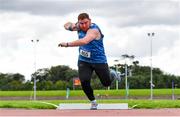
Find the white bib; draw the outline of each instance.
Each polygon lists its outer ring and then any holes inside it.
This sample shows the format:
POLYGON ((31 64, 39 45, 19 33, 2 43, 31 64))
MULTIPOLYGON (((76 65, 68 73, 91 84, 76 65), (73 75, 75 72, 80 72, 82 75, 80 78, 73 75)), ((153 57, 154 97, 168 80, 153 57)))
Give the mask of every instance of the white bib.
POLYGON ((84 50, 80 50, 80 55, 87 58, 90 58, 91 52, 86 51, 84 50))

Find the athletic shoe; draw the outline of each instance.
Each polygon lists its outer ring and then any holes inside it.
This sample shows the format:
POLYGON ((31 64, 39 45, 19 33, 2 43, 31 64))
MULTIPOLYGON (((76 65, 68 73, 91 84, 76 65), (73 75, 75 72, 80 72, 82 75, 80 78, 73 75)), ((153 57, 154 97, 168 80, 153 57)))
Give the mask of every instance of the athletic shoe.
POLYGON ((91 106, 90 110, 97 110, 97 106, 98 106, 97 102, 91 102, 91 106))
POLYGON ((110 69, 110 76, 111 82, 114 80, 118 80, 120 83, 121 80, 120 73, 119 73, 112 69, 110 69))

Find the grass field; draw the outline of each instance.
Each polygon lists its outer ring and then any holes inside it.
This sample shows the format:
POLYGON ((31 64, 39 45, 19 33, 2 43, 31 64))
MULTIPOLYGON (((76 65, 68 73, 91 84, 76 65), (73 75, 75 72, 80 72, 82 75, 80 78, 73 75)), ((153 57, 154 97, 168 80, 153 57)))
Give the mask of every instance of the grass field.
MULTIPOLYGON (((118 96, 124 96, 125 94, 125 90, 123 89, 119 89, 121 90, 96 90, 94 91, 95 95, 101 95, 118 96)), ((0 96, 28 96, 33 95, 33 91, 0 91, 0 96)), ((55 91, 37 91, 37 96, 64 96, 66 95, 66 91, 64 90, 57 90, 55 91)), ((129 92, 129 96, 149 96, 150 94, 150 89, 130 89, 129 92)), ((155 96, 172 95, 172 89, 154 89, 153 91, 153 95, 155 96)), ((84 94, 82 90, 71 90, 70 92, 70 96, 84 96, 84 94)), ((180 95, 180 89, 175 89, 174 92, 175 95, 180 95)))
MULTIPOLYGON (((130 108, 134 106, 134 108, 144 108, 148 109, 157 108, 180 108, 180 100, 98 100, 98 103, 128 103, 129 107, 130 108)), ((49 104, 45 104, 41 102, 43 101, 0 101, 0 108, 17 108, 34 109, 55 109, 56 107, 49 104)), ((47 100, 45 100, 42 102, 51 103, 57 105, 59 105, 61 103, 89 103, 88 100, 55 100, 51 101, 47 100)))
MULTIPOLYGON (((58 105, 60 104, 58 103, 89 103, 89 101, 87 100, 46 100, 40 101, 20 100, 10 100, 12 101, 6 100, 0 100, 0 108, 17 108, 36 109, 55 109, 56 107, 52 105, 50 105, 53 104, 58 105), (50 104, 47 104, 43 103, 41 102, 52 103, 50 104)), ((180 108, 180 100, 143 100, 119 99, 98 99, 98 103, 128 103, 129 107, 130 108, 134 106, 136 106, 133 108, 180 108)), ((9 97, 20 96, 18 97, 24 96, 29 97, 33 95, 33 91, 0 91, 0 97, 9 97)), ((118 96, 125 96, 125 91, 124 89, 122 90, 96 90, 94 91, 95 95, 99 95, 118 96)), ((62 91, 37 91, 37 96, 50 97, 57 96, 61 96, 65 97, 66 95, 66 91, 62 91)), ((129 92, 129 96, 150 96, 150 90, 148 89, 130 89, 129 92)), ((153 91, 153 95, 156 96, 162 96, 160 97, 167 96, 171 96, 172 94, 172 89, 154 89, 153 91)), ((76 96, 85 96, 82 90, 74 90, 70 91, 70 95, 71 97, 76 96)), ((175 89, 174 92, 175 95, 178 96, 180 95, 180 89, 175 89)))

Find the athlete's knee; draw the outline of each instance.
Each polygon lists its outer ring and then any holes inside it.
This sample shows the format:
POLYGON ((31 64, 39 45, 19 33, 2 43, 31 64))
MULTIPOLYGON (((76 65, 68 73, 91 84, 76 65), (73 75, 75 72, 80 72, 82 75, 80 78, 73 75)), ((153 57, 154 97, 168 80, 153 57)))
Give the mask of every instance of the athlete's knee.
POLYGON ((103 85, 103 86, 107 87, 111 85, 112 81, 111 83, 111 80, 109 80, 107 81, 102 83, 103 85))

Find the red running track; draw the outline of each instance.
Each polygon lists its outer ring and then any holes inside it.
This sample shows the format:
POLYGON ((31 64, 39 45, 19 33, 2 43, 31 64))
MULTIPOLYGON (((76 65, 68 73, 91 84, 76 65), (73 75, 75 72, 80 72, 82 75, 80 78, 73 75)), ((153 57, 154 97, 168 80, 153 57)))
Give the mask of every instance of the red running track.
POLYGON ((180 109, 138 109, 120 110, 52 110, 40 109, 34 110, 16 109, 0 109, 0 116, 35 116, 178 116, 180 117, 180 109))

